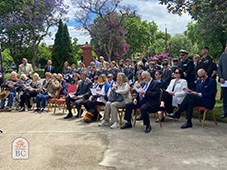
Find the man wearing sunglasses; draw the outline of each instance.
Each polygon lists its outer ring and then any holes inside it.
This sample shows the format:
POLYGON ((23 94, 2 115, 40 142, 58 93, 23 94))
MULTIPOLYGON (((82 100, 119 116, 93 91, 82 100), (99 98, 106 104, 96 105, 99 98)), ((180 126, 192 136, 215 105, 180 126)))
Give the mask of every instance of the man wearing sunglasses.
POLYGON ((197 72, 199 79, 196 83, 196 86, 195 91, 190 91, 189 89, 185 89, 186 92, 188 93, 179 107, 179 110, 174 113, 168 114, 169 117, 179 119, 181 114, 181 112, 186 111, 187 115, 187 122, 183 125, 180 127, 183 129, 192 127, 192 123, 191 121, 193 110, 193 106, 200 106, 205 107, 208 109, 213 109, 213 108, 215 104, 215 96, 217 85, 216 80, 213 79, 207 76, 207 74, 204 69, 199 69, 197 72))

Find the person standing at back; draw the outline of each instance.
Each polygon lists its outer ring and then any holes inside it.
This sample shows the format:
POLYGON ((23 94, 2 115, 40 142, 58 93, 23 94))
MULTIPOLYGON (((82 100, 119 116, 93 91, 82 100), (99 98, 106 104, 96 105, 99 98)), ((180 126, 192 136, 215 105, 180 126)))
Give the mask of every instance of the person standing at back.
POLYGON ((196 73, 199 69, 204 69, 207 73, 208 76, 212 78, 216 79, 216 75, 217 67, 213 57, 209 54, 209 48, 205 46, 203 46, 201 50, 201 54, 202 56, 197 63, 196 69, 196 73))
POLYGON ((178 68, 181 68, 183 71, 184 76, 187 81, 188 85, 188 88, 192 90, 194 90, 194 65, 193 61, 189 60, 188 58, 188 54, 189 52, 185 50, 180 50, 180 53, 181 59, 178 63, 178 68))
POLYGON ((224 85, 227 83, 227 49, 226 47, 226 52, 222 54, 219 60, 219 67, 218 71, 219 79, 220 80, 222 93, 223 101, 224 114, 220 117, 223 118, 227 117, 227 86, 224 85))

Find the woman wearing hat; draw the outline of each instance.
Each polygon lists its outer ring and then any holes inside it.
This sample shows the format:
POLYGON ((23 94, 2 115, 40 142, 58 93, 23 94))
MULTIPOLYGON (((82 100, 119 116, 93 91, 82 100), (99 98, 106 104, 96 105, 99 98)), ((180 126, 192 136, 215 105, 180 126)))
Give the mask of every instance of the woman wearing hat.
POLYGON ((21 95, 21 100, 20 104, 21 108, 20 111, 26 111, 26 112, 31 108, 30 99, 32 97, 36 97, 41 91, 41 82, 39 81, 39 77, 38 73, 34 73, 33 76, 33 77, 32 81, 31 81, 24 86, 26 86, 28 87, 24 89, 24 92, 22 96, 21 95))

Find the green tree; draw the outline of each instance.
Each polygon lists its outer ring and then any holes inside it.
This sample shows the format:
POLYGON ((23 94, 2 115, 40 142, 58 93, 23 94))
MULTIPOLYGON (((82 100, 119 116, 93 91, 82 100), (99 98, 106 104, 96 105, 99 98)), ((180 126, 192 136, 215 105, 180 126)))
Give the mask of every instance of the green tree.
POLYGON ((189 53, 189 55, 194 55, 196 52, 196 48, 188 38, 186 35, 182 34, 177 34, 173 36, 170 41, 171 45, 171 57, 175 57, 179 56, 179 51, 182 49, 187 50, 189 53))
POLYGON ((9 49, 5 49, 2 53, 2 62, 4 63, 2 63, 5 68, 6 69, 10 67, 10 65, 11 67, 13 63, 13 59, 10 54, 10 50, 9 49))
POLYGON ((61 19, 59 22, 58 29, 57 34, 56 32, 55 39, 53 49, 52 58, 53 66, 55 66, 57 72, 61 72, 64 65, 64 62, 67 61, 70 63, 74 62, 72 46, 71 41, 67 27, 67 25, 63 25, 63 23, 61 19))
POLYGON ((131 57, 131 55, 138 53, 136 52, 142 53, 144 49, 144 47, 148 47, 153 43, 155 39, 155 35, 158 29, 158 27, 154 21, 150 22, 146 21, 145 19, 143 22, 139 16, 131 16, 126 18, 124 23, 124 27, 127 31, 126 38, 125 38, 127 43, 130 45, 130 48, 128 52, 127 57, 131 57))
POLYGON ((78 61, 82 60, 81 59, 82 54, 83 56, 83 52, 81 48, 80 49, 81 45, 79 44, 78 43, 78 39, 75 37, 74 36, 72 45, 74 60, 75 60, 75 64, 78 65, 78 61))
MULTIPOLYGON (((207 34, 211 37, 215 37, 215 42, 212 42, 212 39, 209 41, 216 44, 219 43, 222 49, 221 51, 223 52, 225 47, 226 47, 227 38, 226 34, 227 30, 227 9, 226 11, 227 1, 225 0, 213 0, 209 1, 201 0, 160 0, 160 3, 163 4, 167 5, 167 9, 171 12, 175 14, 177 14, 181 16, 182 14, 187 12, 191 15, 194 20, 196 20, 199 25, 199 30, 201 34, 202 39, 207 39, 207 34), (217 43, 216 41, 217 39, 218 41, 217 43)), ((205 41, 208 42, 207 40, 205 41)))
POLYGON ((201 47, 205 45, 209 47, 210 49, 209 53, 215 58, 219 58, 221 53, 223 52, 222 43, 221 45, 220 39, 222 35, 221 31, 216 30, 215 32, 209 34, 204 32, 203 29, 203 24, 189 22, 187 26, 187 30, 185 31, 185 35, 187 35, 188 39, 190 39, 193 45, 197 46, 198 47, 196 51, 196 53, 200 54, 201 50, 201 47))
POLYGON ((39 67, 44 68, 44 67, 46 64, 48 59, 51 59, 51 52, 48 47, 47 47, 45 43, 41 43, 38 48, 37 51, 37 56, 36 60, 38 60, 35 62, 39 64, 38 68, 39 67))

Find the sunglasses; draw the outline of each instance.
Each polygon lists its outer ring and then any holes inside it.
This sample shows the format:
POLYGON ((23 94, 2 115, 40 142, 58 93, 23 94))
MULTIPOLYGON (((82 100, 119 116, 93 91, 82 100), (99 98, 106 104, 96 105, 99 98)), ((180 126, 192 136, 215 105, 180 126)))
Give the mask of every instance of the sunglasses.
POLYGON ((158 75, 160 74, 156 74, 154 75, 158 75))
POLYGON ((186 56, 183 54, 181 55, 179 56, 186 56))
POLYGON ((199 76, 200 79, 205 77, 205 75, 201 76, 199 76))
POLYGON ((179 72, 175 72, 175 74, 179 74, 179 72))
POLYGON ((107 78, 113 78, 111 76, 107 76, 107 78))

